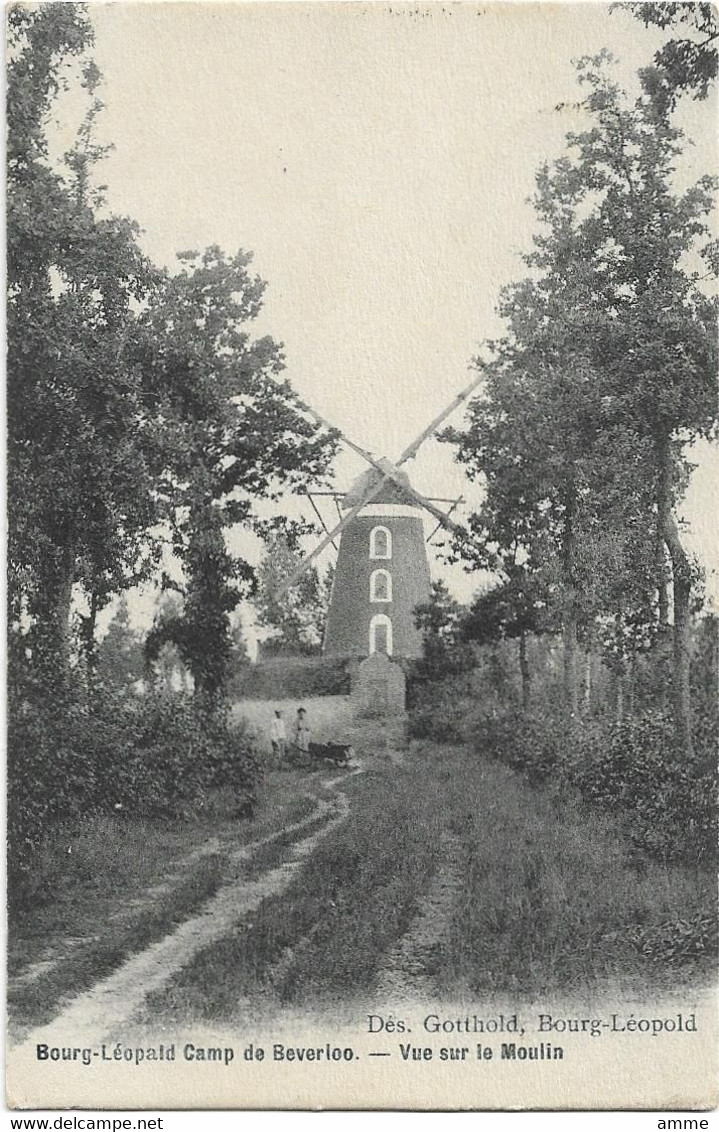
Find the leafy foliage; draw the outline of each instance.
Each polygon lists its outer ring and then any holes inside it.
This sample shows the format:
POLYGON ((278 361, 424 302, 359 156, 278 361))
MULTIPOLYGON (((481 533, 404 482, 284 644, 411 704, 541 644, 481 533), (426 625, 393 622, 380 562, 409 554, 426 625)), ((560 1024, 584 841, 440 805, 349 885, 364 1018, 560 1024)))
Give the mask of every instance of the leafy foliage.
POLYGON ((415 608, 415 622, 418 629, 422 630, 423 657, 413 664, 411 674, 412 688, 453 675, 458 676, 472 669, 476 660, 463 635, 463 627, 466 614, 466 608, 452 598, 445 583, 440 580, 432 583, 429 602, 415 608))
POLYGON ((332 587, 333 568, 329 567, 323 579, 314 566, 308 569, 290 590, 283 591, 283 584, 296 569, 300 559, 296 547, 296 539, 281 531, 269 534, 266 552, 258 570, 258 589, 254 601, 259 626, 272 630, 272 636, 262 642, 263 655, 305 655, 319 652, 322 643, 332 587))
POLYGON ((48 156, 46 126, 55 96, 70 84, 70 60, 79 57, 84 86, 92 101, 99 75, 83 54, 92 41, 92 29, 82 5, 48 4, 36 9, 14 7, 9 11, 8 120, 8 400, 9 596, 11 628, 16 632, 21 619, 30 624, 29 647, 37 647, 38 636, 50 670, 66 662, 69 643, 70 601, 73 584, 81 584, 92 599, 93 615, 115 594, 147 575, 155 560, 155 546, 148 532, 156 515, 145 440, 151 428, 140 375, 130 359, 130 344, 136 331, 135 308, 149 298, 157 275, 139 249, 136 225, 125 219, 101 214, 102 197, 90 187, 90 170, 104 154, 91 143, 92 124, 99 105, 95 99, 64 168, 54 168, 48 156))
POLYGON ((692 3, 680 2, 622 4, 647 26, 653 25, 677 33, 676 37, 670 39, 655 54, 653 68, 646 68, 640 73, 644 87, 664 113, 671 110, 683 92, 691 92, 694 99, 705 99, 719 69, 719 51, 715 43, 719 37, 719 20, 715 6, 710 3, 692 3))
POLYGON ((676 758, 675 738, 670 718, 654 713, 614 724, 608 735, 590 736, 580 757, 569 764, 570 778, 589 802, 613 809, 618 807, 631 817, 628 826, 632 841, 657 855, 702 863, 713 860, 717 842, 717 774, 710 748, 703 758, 695 756, 691 761, 676 758))
POLYGON ((191 814, 206 803, 210 791, 216 789, 234 794, 237 813, 245 816, 251 813, 257 801, 257 790, 261 780, 261 765, 248 735, 237 725, 231 728, 217 712, 202 716, 192 700, 165 693, 142 707, 136 718, 136 732, 132 753, 123 766, 114 768, 112 780, 105 783, 105 792, 122 805, 146 814, 176 817, 191 814))
POLYGON ((166 278, 142 320, 141 366, 149 389, 166 423, 158 483, 171 526, 173 550, 183 564, 185 579, 182 613, 157 624, 150 642, 149 655, 157 654, 160 644, 172 639, 193 674, 196 692, 210 702, 222 695, 231 651, 229 614, 256 588, 255 572, 248 562, 230 555, 223 531, 237 524, 263 529, 255 501, 276 498, 280 489, 297 489, 322 476, 334 450, 334 441, 307 422, 292 388, 278 377, 283 365, 280 349, 269 336, 253 341, 246 326, 259 315, 265 283, 249 272, 251 256, 243 251, 229 257, 214 246, 201 255, 183 252, 179 274, 166 278))
POLYGON ((675 719, 682 746, 690 754, 691 730, 688 688, 690 607, 697 574, 683 545, 674 512, 687 480, 682 449, 691 438, 710 434, 716 419, 716 308, 700 285, 700 270, 687 265, 714 262, 708 227, 714 183, 706 177, 682 194, 673 188, 673 172, 683 140, 647 93, 632 104, 607 74, 611 60, 607 52, 577 64, 588 128, 568 135, 566 155, 539 170, 534 201, 539 225, 534 251, 524 259, 531 273, 503 293, 500 308, 509 329, 500 341, 488 344, 490 360, 476 360, 487 376, 482 393, 470 403, 466 429, 445 432, 469 474, 486 484, 486 500, 471 521, 480 541, 479 565, 500 571, 501 595, 512 609, 484 606, 483 617, 502 615, 503 628, 538 630, 532 619, 561 624, 565 647, 565 710, 570 718, 578 715, 576 649, 582 637, 605 644, 605 654, 623 666, 636 651, 649 647, 667 622, 667 558, 671 561, 674 607, 675 719))

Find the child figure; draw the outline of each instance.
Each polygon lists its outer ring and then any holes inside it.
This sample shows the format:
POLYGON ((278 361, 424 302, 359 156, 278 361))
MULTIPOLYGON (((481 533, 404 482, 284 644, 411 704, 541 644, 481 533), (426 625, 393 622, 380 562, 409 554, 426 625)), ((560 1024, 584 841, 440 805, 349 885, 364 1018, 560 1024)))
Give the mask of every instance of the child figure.
POLYGON ((281 710, 275 709, 274 716, 270 728, 270 736, 273 754, 276 759, 282 760, 285 756, 287 736, 285 724, 281 710))
POLYGON ((305 755, 309 754, 310 738, 311 734, 307 719, 306 708, 300 707, 297 712, 294 741, 295 747, 305 755))

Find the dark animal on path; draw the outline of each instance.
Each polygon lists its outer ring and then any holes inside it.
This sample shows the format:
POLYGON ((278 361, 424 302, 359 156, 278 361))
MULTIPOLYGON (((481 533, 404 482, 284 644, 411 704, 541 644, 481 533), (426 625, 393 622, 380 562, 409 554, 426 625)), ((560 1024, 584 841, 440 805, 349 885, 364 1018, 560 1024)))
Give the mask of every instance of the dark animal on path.
POLYGON ((310 742, 309 747, 309 752, 312 759, 322 760, 330 762, 336 766, 345 766, 349 765, 353 752, 351 745, 332 743, 318 743, 310 742))

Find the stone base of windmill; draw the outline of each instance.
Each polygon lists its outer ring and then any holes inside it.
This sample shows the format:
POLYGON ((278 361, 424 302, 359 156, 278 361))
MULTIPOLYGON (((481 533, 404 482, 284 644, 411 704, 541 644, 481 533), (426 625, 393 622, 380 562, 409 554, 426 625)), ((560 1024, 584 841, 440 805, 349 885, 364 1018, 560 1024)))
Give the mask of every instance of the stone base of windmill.
POLYGON ((406 682, 403 670, 385 654, 378 652, 363 660, 353 671, 351 677, 351 698, 354 720, 354 747, 359 755, 380 757, 400 762, 407 745, 406 682))

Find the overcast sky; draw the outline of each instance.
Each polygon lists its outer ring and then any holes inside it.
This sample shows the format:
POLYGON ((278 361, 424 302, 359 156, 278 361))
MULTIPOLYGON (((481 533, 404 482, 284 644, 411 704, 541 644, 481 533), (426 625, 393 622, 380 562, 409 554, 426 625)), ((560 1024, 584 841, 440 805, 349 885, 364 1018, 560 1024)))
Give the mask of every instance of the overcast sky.
MULTIPOLYGON (((141 223, 144 247, 155 261, 172 267, 176 252, 219 243, 225 250, 252 249, 256 271, 269 283, 259 330, 285 343, 288 376, 304 398, 359 443, 393 458, 467 382, 469 361, 481 339, 502 332, 494 310, 500 288, 523 272, 518 255, 529 247, 534 224, 528 200, 538 164, 561 153, 565 131, 580 124, 575 112, 555 108, 577 100, 578 92, 571 60, 608 46, 620 61, 616 75, 630 87, 637 67, 647 63, 663 38, 626 14, 595 4, 471 4, 114 4, 91 6, 96 32, 95 56, 104 76, 101 136, 116 147, 101 169, 111 207, 141 223)), ((429 441, 409 470, 414 486, 430 495, 473 497, 448 447, 429 441)), ((694 545, 707 565, 716 557, 710 525, 717 469, 703 449, 687 508, 694 545)), ((714 104, 686 103, 681 118, 695 141, 679 173, 685 183, 713 167, 714 104)), ((431 559, 432 572, 446 576, 458 597, 468 598, 477 582, 431 559)), ((355 456, 337 462, 337 485, 344 488, 362 467, 355 456)))

